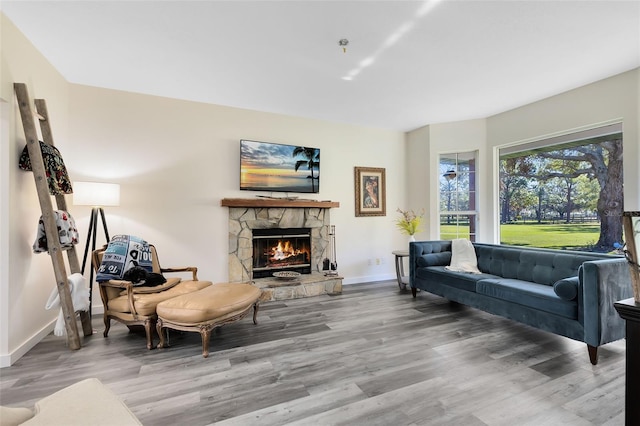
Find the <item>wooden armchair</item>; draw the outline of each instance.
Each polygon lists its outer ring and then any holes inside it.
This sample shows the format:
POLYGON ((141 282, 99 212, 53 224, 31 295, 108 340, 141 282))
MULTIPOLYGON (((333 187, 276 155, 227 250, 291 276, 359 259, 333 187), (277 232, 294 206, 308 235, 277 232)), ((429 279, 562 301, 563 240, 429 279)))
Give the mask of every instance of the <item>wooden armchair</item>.
MULTIPOLYGON (((142 325, 145 330, 148 350, 153 348, 153 332, 157 321, 156 307, 158 303, 180 295, 196 291, 211 285, 211 281, 202 281, 198 280, 196 267, 167 268, 161 268, 155 247, 151 246, 153 272, 164 274, 168 273, 191 272, 190 280, 183 280, 179 277, 166 277, 167 281, 163 284, 154 287, 136 286, 130 281, 122 280, 112 280, 99 282, 99 289, 104 308, 103 320, 105 325, 104 338, 108 337, 111 319, 121 322, 128 326, 142 325)), ((100 265, 107 245, 92 252, 92 264, 96 273, 100 265)))

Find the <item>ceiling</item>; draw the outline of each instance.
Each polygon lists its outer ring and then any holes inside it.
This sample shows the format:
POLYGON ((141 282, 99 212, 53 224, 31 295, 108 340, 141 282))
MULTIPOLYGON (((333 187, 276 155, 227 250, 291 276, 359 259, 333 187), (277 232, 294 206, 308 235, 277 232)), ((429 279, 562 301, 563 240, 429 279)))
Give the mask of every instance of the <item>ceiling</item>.
POLYGON ((439 1, 125 1, 25 1, 1 0, 0 9, 69 82, 93 86, 393 130, 408 131, 428 124, 488 117, 640 66, 640 1, 508 1, 449 0, 439 1), (350 40, 345 53, 337 42, 344 38, 350 40))

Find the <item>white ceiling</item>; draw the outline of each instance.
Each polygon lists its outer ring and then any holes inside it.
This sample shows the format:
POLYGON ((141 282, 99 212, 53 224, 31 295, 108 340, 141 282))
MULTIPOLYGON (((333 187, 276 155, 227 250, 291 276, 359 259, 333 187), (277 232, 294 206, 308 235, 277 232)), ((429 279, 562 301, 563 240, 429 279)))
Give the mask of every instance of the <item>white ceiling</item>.
POLYGON ((1 0, 0 8, 66 79, 74 83, 353 124, 406 131, 428 124, 485 117, 557 94, 640 66, 640 1, 505 1, 312 1, 99 1, 19 1, 1 0), (337 43, 342 37, 350 40, 345 54, 337 43))

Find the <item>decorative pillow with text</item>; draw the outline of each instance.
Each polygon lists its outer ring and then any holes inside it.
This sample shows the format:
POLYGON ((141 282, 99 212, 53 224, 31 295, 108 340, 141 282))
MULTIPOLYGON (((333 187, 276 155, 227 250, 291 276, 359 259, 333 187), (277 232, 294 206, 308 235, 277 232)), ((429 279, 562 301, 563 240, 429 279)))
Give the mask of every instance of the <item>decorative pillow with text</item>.
POLYGON ((102 261, 97 273, 96 280, 99 282, 114 279, 122 279, 126 271, 137 266, 144 268, 149 272, 152 272, 152 263, 150 246, 146 241, 138 237, 131 235, 116 235, 111 240, 103 255, 102 261))

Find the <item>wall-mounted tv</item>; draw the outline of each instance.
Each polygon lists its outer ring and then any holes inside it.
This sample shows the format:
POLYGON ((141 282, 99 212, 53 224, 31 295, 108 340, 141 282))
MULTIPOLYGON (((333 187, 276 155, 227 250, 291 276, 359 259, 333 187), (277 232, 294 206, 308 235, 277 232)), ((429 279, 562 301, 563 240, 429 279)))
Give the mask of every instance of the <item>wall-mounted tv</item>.
POLYGON ((245 190, 302 193, 319 193, 320 149, 301 146, 246 140, 240 140, 240 189, 245 190))

